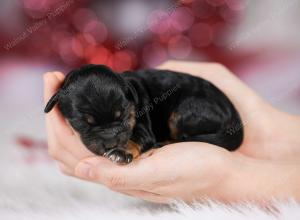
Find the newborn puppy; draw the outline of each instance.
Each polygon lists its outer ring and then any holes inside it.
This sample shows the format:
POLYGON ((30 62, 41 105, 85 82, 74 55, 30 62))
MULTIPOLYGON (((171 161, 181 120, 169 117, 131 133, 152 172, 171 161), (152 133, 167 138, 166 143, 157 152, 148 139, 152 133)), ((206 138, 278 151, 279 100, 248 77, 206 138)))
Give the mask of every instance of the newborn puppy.
POLYGON ((237 149, 243 140, 243 130, 240 116, 228 98, 217 88, 206 80, 186 74, 164 70, 145 70, 133 72, 116 73, 104 65, 86 65, 69 73, 61 87, 48 102, 45 108, 46 114, 57 104, 62 114, 80 137, 85 146, 93 153, 104 156, 117 163, 122 164, 130 163, 132 159, 137 157, 142 153, 152 148, 160 147, 167 143, 191 141, 207 142, 231 150, 237 149), (239 129, 232 130, 238 126, 239 129))

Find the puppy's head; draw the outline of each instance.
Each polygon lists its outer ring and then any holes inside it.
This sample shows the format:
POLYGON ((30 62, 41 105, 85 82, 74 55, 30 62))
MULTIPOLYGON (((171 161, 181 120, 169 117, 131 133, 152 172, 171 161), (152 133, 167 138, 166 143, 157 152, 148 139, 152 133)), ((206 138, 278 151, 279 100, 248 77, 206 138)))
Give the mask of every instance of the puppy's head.
POLYGON ((114 149, 126 150, 130 136, 135 125, 135 103, 137 103, 137 97, 135 89, 119 75, 115 73, 107 67, 100 65, 88 65, 76 70, 70 72, 67 76, 59 91, 50 99, 45 108, 46 113, 50 111, 57 103, 61 112, 73 128, 79 135, 82 141, 90 151, 98 155, 102 155, 105 153, 114 149))

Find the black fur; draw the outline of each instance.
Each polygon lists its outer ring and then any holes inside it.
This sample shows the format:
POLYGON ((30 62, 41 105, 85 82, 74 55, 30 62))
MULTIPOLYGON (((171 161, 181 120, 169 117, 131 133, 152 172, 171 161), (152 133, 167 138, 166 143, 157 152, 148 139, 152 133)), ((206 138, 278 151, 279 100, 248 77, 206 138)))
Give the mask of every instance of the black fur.
POLYGON ((228 132, 242 123, 238 113, 228 98, 217 88, 206 80, 186 74, 165 70, 144 70, 119 74, 102 65, 87 65, 69 73, 61 88, 49 101, 44 112, 49 112, 56 103, 64 116, 79 134, 86 147, 94 153, 100 155, 115 155, 111 159, 121 163, 129 163, 133 156, 126 152, 129 139, 141 146, 141 152, 145 152, 151 148, 162 146, 167 141, 175 142, 190 141, 208 142, 233 151, 239 147, 243 139, 243 132, 242 128, 233 133, 228 132))

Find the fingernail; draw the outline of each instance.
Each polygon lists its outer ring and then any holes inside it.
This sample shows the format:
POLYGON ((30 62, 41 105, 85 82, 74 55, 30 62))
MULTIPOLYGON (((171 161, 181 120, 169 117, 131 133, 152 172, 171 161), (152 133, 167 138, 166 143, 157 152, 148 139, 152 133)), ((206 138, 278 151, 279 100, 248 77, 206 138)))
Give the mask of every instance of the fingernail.
POLYGON ((76 172, 79 177, 86 178, 90 178, 92 177, 91 170, 91 166, 92 168, 91 164, 90 164, 83 162, 79 164, 76 169, 76 172))

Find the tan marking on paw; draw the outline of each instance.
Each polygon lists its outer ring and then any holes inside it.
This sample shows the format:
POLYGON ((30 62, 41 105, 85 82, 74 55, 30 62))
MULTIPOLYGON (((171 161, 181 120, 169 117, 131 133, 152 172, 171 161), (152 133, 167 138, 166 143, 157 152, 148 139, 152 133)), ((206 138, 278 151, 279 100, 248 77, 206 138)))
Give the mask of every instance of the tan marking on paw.
POLYGON ((178 133, 177 125, 178 121, 179 120, 181 116, 177 113, 176 112, 172 112, 169 118, 168 123, 170 131, 170 134, 171 138, 176 139, 177 139, 178 133))
POLYGON ((132 154, 133 158, 137 158, 141 153, 141 145, 138 144, 130 140, 129 139, 128 145, 126 151, 131 154, 132 154))
POLYGON ((135 115, 136 116, 135 108, 136 107, 132 106, 130 108, 129 118, 128 122, 130 129, 133 129, 136 123, 136 119, 135 115))

